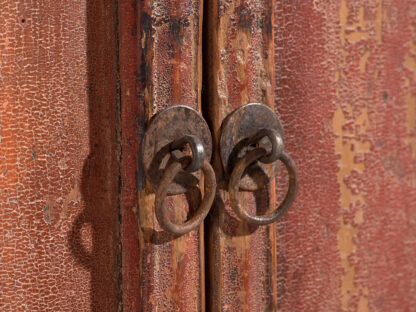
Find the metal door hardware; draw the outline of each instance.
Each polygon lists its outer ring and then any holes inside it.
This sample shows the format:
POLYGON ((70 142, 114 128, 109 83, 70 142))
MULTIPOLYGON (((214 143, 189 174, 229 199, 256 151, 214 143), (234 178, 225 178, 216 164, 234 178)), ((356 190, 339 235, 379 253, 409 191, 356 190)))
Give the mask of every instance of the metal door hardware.
POLYGON ((198 112, 187 106, 174 106, 155 115, 151 120, 143 139, 141 152, 143 168, 147 179, 155 193, 155 208, 157 220, 163 229, 175 235, 182 235, 196 228, 204 219, 209 211, 215 196, 216 184, 215 174, 209 162, 212 152, 211 134, 207 124, 198 112), (204 190, 202 202, 192 218, 183 224, 175 224, 168 218, 164 200, 166 196, 171 195, 183 194, 200 183, 203 174, 204 178, 204 190))
POLYGON ((292 159, 284 150, 284 133, 278 117, 270 108, 262 104, 252 103, 241 107, 230 114, 223 122, 220 141, 220 152, 223 166, 225 171, 229 176, 229 191, 231 206, 239 218, 249 223, 260 225, 268 224, 277 220, 287 211, 294 201, 297 190, 297 169, 292 159), (263 216, 255 216, 248 213, 241 206, 239 202, 239 191, 254 191, 266 186, 278 173, 278 167, 275 160, 281 160, 288 170, 289 184, 287 193, 283 201, 275 211, 263 216))

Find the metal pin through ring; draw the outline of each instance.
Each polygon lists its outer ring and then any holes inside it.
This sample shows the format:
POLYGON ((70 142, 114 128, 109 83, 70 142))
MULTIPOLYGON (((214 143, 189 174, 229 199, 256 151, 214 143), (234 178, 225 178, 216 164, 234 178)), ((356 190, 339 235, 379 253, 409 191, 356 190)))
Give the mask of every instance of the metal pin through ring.
POLYGON ((203 166, 205 158, 205 152, 204 147, 202 143, 199 138, 193 135, 186 135, 171 143, 170 146, 171 150, 179 149, 187 144, 190 146, 192 153, 192 161, 183 169, 189 172, 193 172, 200 169, 203 166))
POLYGON ((284 143, 282 138, 279 134, 275 129, 271 129, 265 128, 267 129, 262 129, 258 131, 255 135, 250 138, 248 142, 248 145, 257 143, 266 136, 271 143, 272 147, 270 152, 266 155, 260 158, 259 160, 264 163, 271 163, 279 159, 280 155, 284 150, 284 143))

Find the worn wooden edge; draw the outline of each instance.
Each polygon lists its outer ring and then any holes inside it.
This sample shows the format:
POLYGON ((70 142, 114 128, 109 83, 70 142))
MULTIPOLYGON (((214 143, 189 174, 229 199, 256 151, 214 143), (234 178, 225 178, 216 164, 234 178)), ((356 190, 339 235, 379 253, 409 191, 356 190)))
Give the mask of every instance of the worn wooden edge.
MULTIPOLYGON (((266 18, 270 27, 270 32, 265 32, 263 38, 267 43, 267 60, 263 60, 264 64, 256 64, 264 67, 268 73, 271 88, 266 88, 264 93, 260 93, 255 82, 258 77, 251 71, 253 64, 243 63, 250 77, 245 81, 248 95, 245 99, 240 99, 234 94, 227 94, 225 84, 231 85, 236 81, 235 77, 227 77, 227 65, 235 66, 236 50, 232 51, 221 43, 227 35, 226 24, 234 22, 236 18, 233 11, 228 17, 226 12, 228 7, 240 5, 242 10, 249 16, 253 12, 255 7, 261 7, 265 4, 258 2, 250 2, 245 8, 243 3, 238 1, 206 1, 204 9, 205 22, 204 27, 204 73, 203 111, 213 133, 214 151, 212 162, 216 172, 219 186, 217 197, 210 216, 206 221, 207 234, 206 241, 208 253, 207 260, 207 285, 210 296, 207 306, 209 311, 222 311, 225 307, 241 311, 257 304, 257 309, 262 309, 261 299, 269 302, 268 310, 272 306, 276 307, 277 289, 276 263, 275 234, 274 225, 266 226, 262 242, 256 242, 251 241, 250 235, 242 234, 247 231, 247 227, 243 225, 237 226, 238 221, 224 213, 224 209, 229 209, 227 201, 227 181, 221 163, 218 144, 220 140, 221 126, 222 120, 237 107, 252 102, 262 102, 273 108, 274 104, 273 87, 274 82, 273 63, 273 38, 271 24, 273 19, 272 2, 268 1, 266 5, 269 14, 266 18), (247 286, 258 277, 245 277, 246 285, 240 285, 238 279, 233 280, 229 278, 231 271, 230 267, 222 266, 228 261, 232 261, 232 258, 228 259, 233 253, 228 245, 237 239, 244 244, 235 243, 234 250, 246 254, 250 258, 250 244, 258 244, 270 246, 267 264, 272 272, 262 272, 270 277, 268 283, 271 288, 269 299, 255 297, 260 289, 253 289, 252 295, 248 292, 239 299, 231 293, 247 286), (234 234, 223 232, 226 227, 234 228, 234 234), (233 237, 237 233, 244 235, 239 238, 233 237)), ((234 263, 237 276, 254 265, 246 261, 234 263)), ((275 195, 272 191, 270 202, 275 203, 275 195)), ((251 50, 246 49, 247 54, 255 53, 251 50)), ((227 37, 226 44, 234 39, 227 37)), ((262 45, 257 49, 264 49, 262 45)), ((237 32, 241 30, 237 26, 237 32)))

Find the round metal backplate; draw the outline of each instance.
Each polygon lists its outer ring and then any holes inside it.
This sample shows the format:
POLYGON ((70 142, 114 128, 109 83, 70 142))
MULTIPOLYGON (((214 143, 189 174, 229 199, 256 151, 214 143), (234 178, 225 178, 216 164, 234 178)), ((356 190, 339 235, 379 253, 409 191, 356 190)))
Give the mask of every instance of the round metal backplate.
MULTIPOLYGON (((256 103, 252 103, 244 106, 240 107, 233 112, 223 121, 220 142, 220 151, 223 167, 228 176, 231 174, 234 164, 251 149, 255 147, 247 144, 250 137, 254 135, 260 130, 266 128, 276 129, 284 141, 284 135, 282 127, 278 118, 272 109, 265 105, 256 103)), ((254 191, 263 187, 273 178, 278 174, 278 167, 277 163, 265 164, 258 161, 248 167, 240 182, 240 190, 247 191, 254 191)), ((262 147, 269 151, 271 148, 271 144, 267 138, 263 138, 256 147, 262 147)))
MULTIPOLYGON (((175 141, 186 135, 194 135, 200 139, 205 151, 205 159, 209 161, 212 154, 212 143, 211 134, 208 125, 200 114, 195 110, 187 106, 172 106, 171 107, 153 116, 150 121, 142 142, 141 151, 143 168, 147 179, 155 190, 158 186, 162 178, 165 167, 169 162, 190 154, 190 150, 186 149, 181 151, 177 150, 171 152, 170 144, 175 141)), ((196 185, 202 176, 201 170, 191 173, 181 170, 170 185, 168 191, 168 195, 183 194, 196 185)))

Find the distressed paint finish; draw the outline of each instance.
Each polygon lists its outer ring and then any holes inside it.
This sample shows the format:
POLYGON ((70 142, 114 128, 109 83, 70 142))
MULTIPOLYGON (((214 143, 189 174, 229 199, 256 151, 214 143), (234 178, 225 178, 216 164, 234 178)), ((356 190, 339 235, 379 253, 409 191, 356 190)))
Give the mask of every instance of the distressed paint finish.
POLYGON ((416 2, 403 0, 341 1, 291 1, 275 0, 275 39, 276 105, 285 129, 287 150, 291 151, 299 170, 300 188, 296 204, 277 226, 278 308, 283 311, 413 311, 416 304, 416 265, 414 260, 416 255, 415 217, 416 213, 416 158, 415 150, 416 124, 415 120, 416 102, 416 2))
MULTIPOLYGON (((148 121, 152 115, 168 107, 181 104, 200 110, 201 71, 201 35, 202 3, 198 0, 187 1, 181 0, 169 1, 159 0, 138 2, 139 37, 137 41, 139 47, 137 72, 138 88, 135 93, 144 113, 144 118, 139 116, 139 130, 144 131, 144 121, 148 121)), ((145 181, 143 171, 139 168, 126 165, 126 178, 130 181, 138 176, 138 204, 137 211, 139 226, 138 236, 139 240, 139 277, 140 283, 138 292, 140 303, 139 311, 203 311, 205 307, 203 236, 203 225, 197 230, 176 238, 163 231, 157 222, 154 209, 154 191, 149 183, 145 181)), ((173 196, 165 201, 173 221, 179 223, 185 221, 189 211, 197 208, 196 198, 191 191, 187 196, 183 195, 173 196)), ((134 125, 126 125, 127 136, 134 133, 134 125)), ((125 310, 134 311, 136 306, 129 304, 125 310)), ((142 136, 137 136, 135 140, 140 140, 142 136)))
MULTIPOLYGON (((219 189, 211 214, 207 219, 208 235, 207 244, 208 256, 208 291, 209 297, 208 306, 210 311, 270 311, 276 309, 277 285, 275 261, 275 235, 274 226, 249 226, 238 219, 230 208, 225 175, 219 157, 218 147, 221 123, 226 116, 238 107, 253 102, 259 102, 273 107, 274 101, 273 46, 272 23, 272 1, 265 0, 235 1, 210 0, 205 2, 204 13, 206 23, 204 29, 204 86, 203 109, 213 134, 214 150, 213 163, 219 183, 219 189)), ((267 192, 263 190, 254 193, 242 192, 240 201, 246 204, 251 213, 263 213, 269 208, 267 204, 267 192)), ((270 196, 270 202, 275 203, 275 196, 273 192, 270 196)))
POLYGON ((138 296, 140 287, 139 274, 139 261, 140 257, 138 236, 137 201, 138 185, 137 180, 139 139, 143 136, 146 117, 144 111, 141 80, 137 79, 139 63, 139 56, 138 49, 140 30, 140 24, 138 20, 138 0, 133 0, 119 2, 119 8, 118 12, 119 20, 119 63, 121 111, 120 136, 122 152, 120 162, 120 179, 122 187, 120 189, 120 208, 121 262, 122 266, 121 271, 122 279, 121 290, 121 296, 123 311, 139 311, 140 305, 140 296, 138 296))
POLYGON ((2 0, 0 4, 0 166, 0 311, 117 311, 118 276, 117 252, 118 232, 117 203, 117 153, 115 141, 115 118, 117 111, 115 74, 116 64, 115 8, 112 1, 14 1, 2 0))
MULTIPOLYGON (((274 0, 273 11, 267 1, 207 1, 205 113, 213 129, 214 139, 218 142, 220 122, 234 108, 255 100, 275 107, 285 128, 287 149, 293 156, 299 169, 300 189, 295 205, 274 227, 245 227, 230 211, 224 183, 211 216, 206 220, 209 227, 209 310, 240 311, 411 311, 415 308, 416 203, 416 2, 412 0, 382 0, 294 1, 274 0), (273 69, 271 23, 264 23, 274 18, 275 64, 273 69), (274 89, 273 70, 277 81, 274 89)), ((152 113, 177 103, 200 108, 201 4, 197 1, 120 1, 118 10, 115 1, 45 1, 41 4, 0 0, 0 265, 0 311, 93 311, 204 310, 203 234, 196 231, 176 240, 160 232, 152 208, 154 199, 138 165, 139 140, 152 113)), ((182 221, 188 206, 179 195, 167 201, 175 221, 182 221)), ((242 194, 251 209, 256 206, 251 194, 242 194)), ((258 207, 261 211, 266 194, 256 194, 258 207)), ((221 168, 217 153, 213 161, 222 180, 221 168)))

